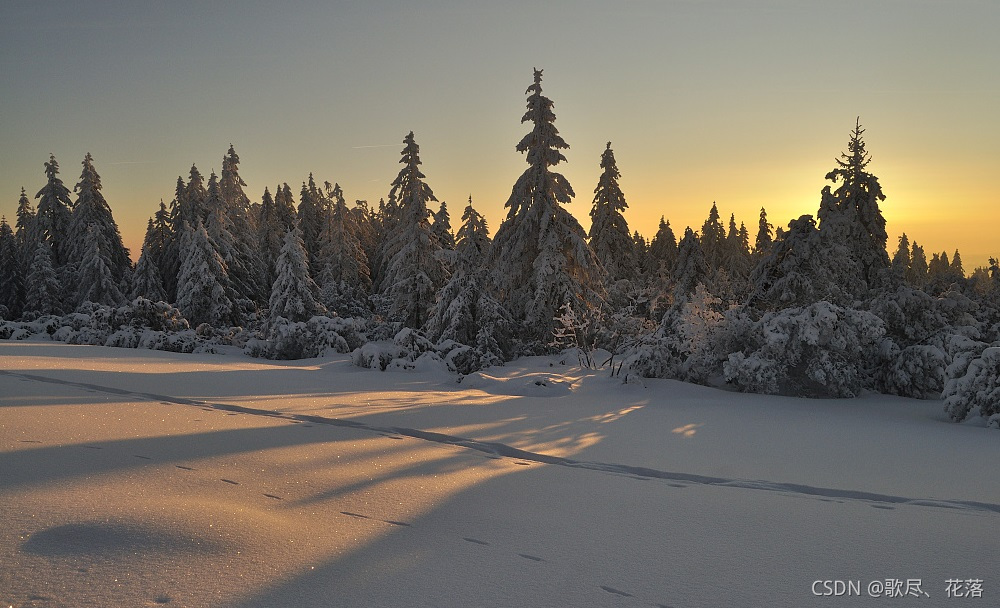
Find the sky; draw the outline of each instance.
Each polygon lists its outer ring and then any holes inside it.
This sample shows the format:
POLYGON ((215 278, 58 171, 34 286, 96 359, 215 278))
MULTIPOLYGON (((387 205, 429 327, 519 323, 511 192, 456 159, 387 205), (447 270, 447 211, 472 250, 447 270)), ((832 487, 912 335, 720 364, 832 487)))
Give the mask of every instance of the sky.
POLYGON ((376 205, 397 173, 403 136, 414 130, 428 184, 448 204, 455 229, 469 195, 496 231, 512 186, 527 164, 514 147, 529 127, 520 123, 533 67, 544 69, 543 93, 555 102, 556 126, 571 147, 558 170, 567 177, 578 195, 568 208, 587 229, 604 146, 611 141, 629 208, 625 214, 631 228, 650 238, 664 215, 679 237, 688 224, 698 230, 714 201, 726 220, 732 212, 755 234, 761 206, 775 226, 817 210, 825 181, 859 116, 872 160, 868 170, 881 179, 891 254, 902 231, 930 252, 961 250, 967 271, 1000 253, 1000 200, 994 179, 1000 166, 1000 35, 1000 3, 995 0, 565 0, 289 1, 195 1, 101 2, 4 0, 0 42, 0 213, 13 218, 22 185, 31 197, 45 184, 43 163, 54 153, 67 187, 77 184, 84 155, 90 151, 127 245, 137 257, 147 220, 194 163, 207 177, 234 144, 251 200, 286 181, 296 193, 308 175, 341 185, 348 200, 365 199, 376 205))

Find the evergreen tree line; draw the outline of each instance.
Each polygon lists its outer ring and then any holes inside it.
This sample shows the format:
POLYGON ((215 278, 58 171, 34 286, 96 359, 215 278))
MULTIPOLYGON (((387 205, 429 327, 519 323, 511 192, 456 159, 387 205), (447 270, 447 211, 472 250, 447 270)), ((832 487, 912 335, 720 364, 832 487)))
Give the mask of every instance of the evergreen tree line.
MULTIPOLYGON (((997 339, 1000 268, 996 259, 966 276, 959 252, 927 254, 904 234, 890 259, 880 202, 885 198, 877 178, 868 171, 869 159, 859 121, 821 192, 817 216, 804 215, 775 230, 762 207, 754 234, 732 214, 725 223, 715 202, 699 231, 687 226, 678 240, 664 215, 650 240, 629 228, 623 214, 627 204, 610 141, 600 157, 601 174, 594 190, 589 234, 565 207, 576 195, 568 180, 556 170, 569 146, 556 128, 552 101, 542 94, 542 71, 535 70, 522 122, 531 127, 516 147, 529 166, 513 185, 505 216, 494 237, 470 198, 455 232, 447 205, 436 198, 421 169, 420 150, 411 131, 403 140, 399 173, 376 208, 360 200, 349 206, 338 183, 318 185, 311 173, 295 197, 287 182, 264 190, 259 202, 250 202, 232 145, 223 158, 221 174, 204 177, 195 166, 177 181, 174 197, 150 217, 138 261, 133 268, 88 153, 74 199, 61 180, 54 156, 45 165, 46 184, 38 193, 35 209, 22 188, 14 229, 0 219, 0 311, 9 319, 68 313, 88 302, 116 306, 138 298, 173 303, 193 325, 259 327, 264 333, 281 319, 295 324, 322 315, 374 319, 421 331, 433 343, 455 342, 473 349, 477 365, 497 364, 519 355, 544 353, 567 345, 567 335, 581 348, 598 346, 623 356, 634 373, 706 382, 721 374, 744 389, 783 392, 782 382, 743 378, 760 354, 752 330, 782 311, 801 311, 822 302, 840 311, 862 311, 878 316, 897 351, 927 343, 930 335, 913 336, 911 314, 927 316, 927 308, 948 317, 941 327, 976 327, 974 340, 997 339)), ((799 362, 785 362, 779 374, 792 374, 799 362)))

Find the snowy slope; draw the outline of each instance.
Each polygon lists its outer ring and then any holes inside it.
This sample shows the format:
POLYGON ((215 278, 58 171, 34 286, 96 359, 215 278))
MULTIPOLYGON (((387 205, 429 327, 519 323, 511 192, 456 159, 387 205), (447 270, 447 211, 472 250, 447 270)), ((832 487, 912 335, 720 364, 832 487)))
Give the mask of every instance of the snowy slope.
POLYGON ((995 530, 1000 516, 1000 490, 987 473, 998 455, 996 431, 946 422, 939 403, 873 395, 853 400, 807 400, 731 393, 669 381, 623 386, 605 374, 559 365, 554 358, 529 358, 463 378, 439 372, 381 372, 352 367, 345 357, 289 362, 66 345, 40 341, 0 345, 0 605, 25 606, 777 606, 910 604, 945 605, 947 579, 984 579, 983 606, 994 603, 1000 588, 991 568, 1000 547, 995 530), (920 579, 928 598, 832 600, 811 595, 813 580, 858 580, 864 596, 870 580, 920 579))

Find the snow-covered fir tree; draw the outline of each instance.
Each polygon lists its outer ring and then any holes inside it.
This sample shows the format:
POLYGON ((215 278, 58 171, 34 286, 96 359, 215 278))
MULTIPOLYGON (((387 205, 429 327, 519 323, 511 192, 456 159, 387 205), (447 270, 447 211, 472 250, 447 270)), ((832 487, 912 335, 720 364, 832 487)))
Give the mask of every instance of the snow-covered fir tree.
POLYGON ((312 173, 310 173, 307 181, 302 184, 298 209, 298 227, 301 233, 305 249, 308 255, 311 275, 316 277, 321 270, 316 259, 319 248, 320 234, 328 219, 328 206, 325 197, 316 184, 312 173))
POLYGON ((404 166, 393 182, 390 198, 399 202, 400 218, 395 232, 390 235, 385 250, 387 254, 391 254, 382 283, 389 316, 414 329, 420 329, 426 322, 438 290, 446 283, 450 273, 443 256, 441 246, 431 229, 428 205, 429 201, 437 201, 430 187, 424 182, 425 176, 420 170, 419 149, 412 131, 404 138, 400 161, 404 166))
POLYGON ((59 177, 59 166, 54 156, 50 154, 50 160, 45 163, 46 184, 34 197, 39 200, 35 217, 35 227, 39 239, 49 244, 52 251, 54 268, 59 269, 69 261, 69 248, 71 244, 68 238, 73 206, 69 191, 59 177))
POLYGON ((357 232, 358 239, 365 253, 373 285, 376 279, 372 273, 373 256, 377 255, 377 250, 382 236, 379 231, 379 222, 376 213, 369 205, 367 200, 356 200, 354 206, 350 210, 357 232))
POLYGON ((928 275, 928 263, 924 249, 915 241, 913 241, 910 257, 910 264, 905 275, 905 279, 907 283, 915 287, 922 288, 927 285, 928 275))
POLYGON ((636 262, 640 275, 645 278, 649 264, 649 243, 637 230, 633 230, 632 239, 636 262))
POLYGON ((4 215, 0 220, 0 320, 7 318, 13 318, 20 315, 21 305, 24 290, 21 256, 13 230, 4 215))
POLYGON ((658 277, 662 279, 669 275, 677 256, 677 240, 668 220, 661 216, 657 232, 654 236, 649 246, 649 267, 647 272, 654 278, 658 277))
POLYGON ((206 323, 214 327, 227 327, 239 324, 239 312, 234 302, 234 294, 225 263, 212 242, 203 224, 199 220, 193 227, 185 225, 180 248, 182 262, 177 283, 177 306, 193 326, 206 323))
POLYGON ((347 207, 343 192, 339 184, 335 184, 330 193, 331 207, 328 219, 319 238, 318 264, 321 269, 316 281, 320 288, 321 299, 326 307, 344 317, 362 316, 369 308, 367 299, 371 291, 371 281, 367 257, 358 237, 358 231, 353 215, 347 207))
MULTIPOLYGON (((93 229, 98 233, 95 238, 99 241, 100 253, 114 283, 119 292, 124 288, 131 269, 131 261, 128 249, 124 247, 119 229, 113 217, 112 210, 103 195, 101 180, 93 164, 93 157, 88 153, 82 162, 83 167, 79 183, 75 187, 78 196, 72 212, 68 233, 70 243, 68 248, 69 262, 83 270, 83 260, 93 254, 93 243, 89 242, 88 231, 93 229)), ((84 275, 80 274, 78 284, 84 289, 92 289, 82 285, 84 275)), ((78 304, 85 300, 77 300, 78 304)))
POLYGON ((297 228, 286 232, 282 248, 276 263, 276 279, 272 287, 269 303, 272 323, 280 317, 296 322, 305 321, 316 315, 324 314, 325 310, 318 298, 318 287, 309 275, 308 261, 303 242, 297 228))
POLYGON ((179 176, 178 180, 176 198, 176 210, 175 227, 180 226, 185 221, 189 226, 194 226, 199 222, 203 222, 207 219, 208 211, 206 203, 208 195, 203 176, 193 163, 189 173, 189 179, 186 186, 179 176))
POLYGON ((36 215, 24 188, 22 186, 17 208, 14 234, 21 262, 22 276, 26 275, 31 261, 34 256, 37 243, 39 239, 37 228, 36 215))
MULTIPOLYGON (((260 206, 257 221, 257 239, 263 266, 263 279, 266 285, 273 285, 275 274, 275 265, 283 244, 283 233, 280 229, 275 201, 267 187, 265 187, 260 206)), ((278 190, 279 196, 281 191, 279 186, 278 190)))
POLYGON ((159 238, 155 224, 151 218, 148 223, 146 233, 139 258, 132 276, 131 286, 128 299, 131 301, 137 298, 142 297, 154 302, 159 301, 165 301, 167 297, 164 289, 161 275, 156 260, 156 254, 157 242, 159 238))
POLYGON ((766 210, 762 207, 760 213, 757 233, 753 248, 753 254, 755 261, 768 252, 773 241, 772 231, 773 225, 768 222, 766 210))
POLYGON ((25 279, 25 296, 23 310, 40 315, 60 314, 64 312, 62 303, 63 287, 57 276, 52 260, 53 256, 51 245, 44 241, 37 243, 28 274, 25 279))
POLYGON ((886 248, 887 244, 886 222, 879 207, 879 202, 886 200, 876 176, 865 171, 870 161, 862 136, 864 132, 859 121, 850 136, 848 151, 836 160, 838 166, 828 174, 825 178, 839 185, 834 192, 829 185, 823 188, 818 218, 820 231, 829 241, 845 245, 860 274, 855 280, 863 287, 872 288, 878 285, 884 272, 889 266, 890 262, 886 248))
POLYGON ((719 269, 724 264, 726 232, 716 203, 713 202, 709 215, 702 227, 700 235, 700 243, 706 262, 711 270, 719 269))
POLYGON ((731 214, 727 235, 724 243, 721 269, 724 269, 731 279, 742 283, 748 278, 751 267, 751 261, 747 229, 742 223, 737 227, 734 214, 731 214))
POLYGON ((247 290, 241 295, 260 304, 266 302, 270 292, 270 283, 265 284, 265 268, 256 237, 255 219, 251 213, 251 203, 243 188, 247 185, 239 174, 239 157, 231 144, 223 159, 219 187, 225 213, 233 239, 233 250, 242 268, 238 270, 234 263, 228 261, 231 274, 237 283, 242 282, 247 290), (236 281, 238 272, 244 272, 245 276, 236 281))
POLYGON ((955 280, 960 280, 965 277, 965 272, 960 252, 957 248, 952 257, 950 270, 955 280))
POLYGON ((249 307, 249 303, 255 299, 257 286, 248 264, 251 260, 240 249, 240 239, 236 235, 237 230, 227 204, 223 198, 220 182, 216 174, 211 172, 206 192, 205 206, 207 213, 205 228, 216 251, 224 261, 230 284, 236 295, 234 302, 241 306, 249 307))
POLYGON ((634 244, 626 221, 621 212, 628 206, 618 181, 621 175, 609 141, 601 159, 600 166, 603 170, 598 182, 590 215, 592 221, 589 236, 590 247, 606 272, 607 284, 611 285, 620 280, 636 281, 639 270, 634 249, 634 244))
POLYGON ((706 281, 711 272, 705 253, 701 244, 703 240, 688 226, 678 246, 676 259, 670 274, 673 280, 673 299, 675 307, 686 301, 688 295, 692 293, 697 285, 706 281))
POLYGON ((898 282, 904 280, 911 262, 910 246, 908 237, 905 232, 899 237, 898 247, 891 260, 890 265, 893 275, 898 282))
POLYGON ((148 242, 151 260, 157 267, 158 274, 162 279, 169 268, 179 267, 178 260, 169 260, 171 241, 173 237, 170 220, 170 215, 166 205, 161 199, 157 210, 152 219, 152 226, 147 226, 147 235, 144 239, 144 243, 148 242))
POLYGON ((114 278, 110 251, 111 247, 102 231, 98 225, 89 225, 83 237, 83 257, 78 266, 78 286, 75 298, 77 306, 85 302, 111 306, 117 306, 123 303, 125 298, 120 287, 120 281, 114 278))
POLYGON ((441 201, 438 212, 432 212, 434 220, 432 224, 432 230, 434 234, 441 246, 445 251, 454 251, 456 243, 454 233, 453 235, 450 219, 450 215, 445 201, 441 201))
POLYGON ((571 202, 575 192, 566 178, 551 168, 566 159, 561 150, 569 148, 554 126, 553 102, 541 94, 542 71, 535 69, 533 83, 527 90, 527 110, 521 121, 532 123, 532 130, 517 144, 516 149, 525 154, 529 167, 518 179, 506 204, 508 212, 496 235, 492 252, 493 281, 499 301, 507 307, 520 330, 527 352, 546 352, 557 312, 567 301, 579 315, 586 318, 603 303, 603 270, 586 241, 586 234, 578 222, 563 206, 571 202))
POLYGON ((501 364, 508 353, 510 334, 510 319, 498 302, 491 296, 487 288, 489 251, 491 246, 487 222, 481 214, 473 208, 471 196, 463 214, 462 223, 457 234, 454 271, 449 281, 441 290, 426 326, 427 335, 434 342, 450 340, 475 348, 475 359, 469 362, 469 368, 501 364))
POLYGON ((753 288, 750 301, 760 308, 778 310, 783 308, 807 306, 821 300, 826 300, 835 304, 846 304, 850 298, 845 289, 851 289, 844 283, 858 274, 846 249, 832 244, 824 240, 811 215, 804 215, 788 224, 789 230, 774 242, 768 254, 764 256, 753 270, 750 277, 753 288))

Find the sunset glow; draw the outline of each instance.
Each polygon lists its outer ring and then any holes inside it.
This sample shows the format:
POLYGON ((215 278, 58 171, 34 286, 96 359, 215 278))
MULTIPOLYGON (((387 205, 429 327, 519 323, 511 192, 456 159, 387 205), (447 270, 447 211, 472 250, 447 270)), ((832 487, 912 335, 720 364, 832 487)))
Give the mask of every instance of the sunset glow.
POLYGON ((513 148, 526 129, 519 123, 532 67, 545 68, 545 94, 555 102, 558 129, 571 146, 561 170, 577 192, 570 209, 586 228, 603 145, 614 143, 631 228, 650 238, 662 214, 679 233, 686 225, 699 228, 714 200, 726 221, 732 212, 753 231, 762 205, 776 226, 817 210, 820 192, 859 115, 884 193, 891 252, 901 231, 932 252, 961 250, 967 272, 1000 252, 992 226, 1000 217, 993 180, 1000 162, 996 58, 1000 56, 1000 5, 990 0, 850 2, 771 0, 762 2, 633 0, 613 2, 473 3, 447 1, 339 3, 180 3, 86 6, 68 2, 10 2, 0 29, 0 78, 5 118, 0 123, 0 210, 11 222, 22 185, 31 197, 44 184, 43 163, 55 153, 66 185, 76 184, 84 154, 91 153, 126 243, 136 258, 147 219, 194 162, 207 177, 233 143, 252 199, 286 181, 295 193, 308 174, 342 185, 347 199, 377 201, 388 193, 404 135, 412 129, 420 142, 424 171, 435 194, 455 208, 471 195, 495 231, 504 215, 503 205, 525 161, 513 148))

